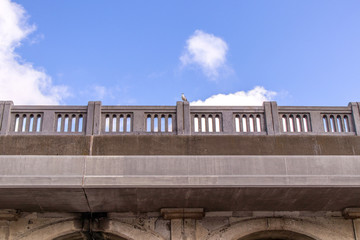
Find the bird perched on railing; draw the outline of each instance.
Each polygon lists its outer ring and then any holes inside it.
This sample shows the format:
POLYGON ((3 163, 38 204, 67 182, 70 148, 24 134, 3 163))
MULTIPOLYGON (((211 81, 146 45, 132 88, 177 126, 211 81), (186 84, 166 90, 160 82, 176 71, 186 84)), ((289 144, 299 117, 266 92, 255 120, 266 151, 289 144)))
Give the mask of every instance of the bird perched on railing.
POLYGON ((182 93, 181 97, 183 101, 187 101, 187 99, 184 94, 185 93, 182 93))

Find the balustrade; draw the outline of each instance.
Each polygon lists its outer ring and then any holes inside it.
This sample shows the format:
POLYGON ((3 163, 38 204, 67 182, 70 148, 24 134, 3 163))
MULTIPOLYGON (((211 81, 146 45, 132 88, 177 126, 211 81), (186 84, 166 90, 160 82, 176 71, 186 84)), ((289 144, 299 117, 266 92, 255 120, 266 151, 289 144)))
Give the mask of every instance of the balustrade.
POLYGON ((277 106, 275 102, 265 102, 263 106, 253 107, 211 107, 189 106, 188 103, 180 102, 175 106, 101 106, 101 102, 91 102, 88 106, 15 106, 10 102, 0 102, 0 135, 22 134, 37 135, 60 134, 64 135, 71 134, 86 135, 107 134, 152 134, 219 135, 294 134, 309 134, 328 135, 335 134, 360 135, 359 103, 350 103, 348 107, 295 107, 277 106))

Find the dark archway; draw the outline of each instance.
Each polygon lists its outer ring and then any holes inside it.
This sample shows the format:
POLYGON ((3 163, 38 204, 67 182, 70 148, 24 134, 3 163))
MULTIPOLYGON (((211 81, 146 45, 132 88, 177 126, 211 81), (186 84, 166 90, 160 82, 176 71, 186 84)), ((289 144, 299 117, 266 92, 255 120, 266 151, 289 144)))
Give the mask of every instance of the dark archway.
POLYGON ((127 240, 124 238, 120 237, 113 234, 100 232, 76 232, 74 233, 69 234, 53 239, 54 240, 127 240))
POLYGON ((238 240, 316 240, 312 238, 302 234, 293 232, 292 231, 278 230, 274 230, 270 231, 263 231, 254 233, 241 238, 238 240))

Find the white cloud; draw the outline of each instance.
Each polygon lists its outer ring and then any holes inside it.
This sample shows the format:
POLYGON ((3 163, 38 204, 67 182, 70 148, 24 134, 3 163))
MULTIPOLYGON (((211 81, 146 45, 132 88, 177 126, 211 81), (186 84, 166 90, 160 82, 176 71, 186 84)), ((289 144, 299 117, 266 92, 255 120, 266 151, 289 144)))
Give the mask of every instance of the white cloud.
POLYGON ((255 88, 247 92, 243 91, 239 91, 234 93, 226 94, 220 94, 214 95, 208 98, 203 101, 199 100, 191 102, 190 105, 195 106, 240 106, 238 105, 247 106, 257 106, 262 105, 264 101, 268 101, 272 100, 277 93, 273 91, 266 90, 265 88, 260 86, 256 86, 255 88))
POLYGON ((185 66, 190 65, 194 65, 200 67, 204 74, 210 79, 215 80, 219 75, 219 71, 222 69, 229 69, 226 65, 226 54, 228 50, 228 46, 226 42, 222 39, 213 35, 214 34, 209 34, 200 30, 196 30, 192 36, 187 40, 184 52, 180 58, 181 63, 185 66))
POLYGON ((68 92, 66 86, 56 86, 52 85, 51 77, 46 74, 44 70, 34 68, 32 64, 24 61, 20 56, 15 53, 15 50, 27 36, 35 30, 35 25, 29 25, 27 21, 27 14, 21 5, 14 3, 9 0, 0 0, 0 100, 13 100, 15 104, 58 104, 62 101, 64 97, 68 96, 68 92))

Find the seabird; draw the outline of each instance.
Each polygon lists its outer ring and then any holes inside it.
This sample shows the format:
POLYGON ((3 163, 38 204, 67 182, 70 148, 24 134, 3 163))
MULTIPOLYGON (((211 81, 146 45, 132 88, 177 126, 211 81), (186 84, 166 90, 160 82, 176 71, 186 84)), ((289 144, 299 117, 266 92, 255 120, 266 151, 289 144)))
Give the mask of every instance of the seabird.
POLYGON ((187 101, 187 99, 184 94, 185 93, 182 93, 181 97, 183 101, 187 101))

